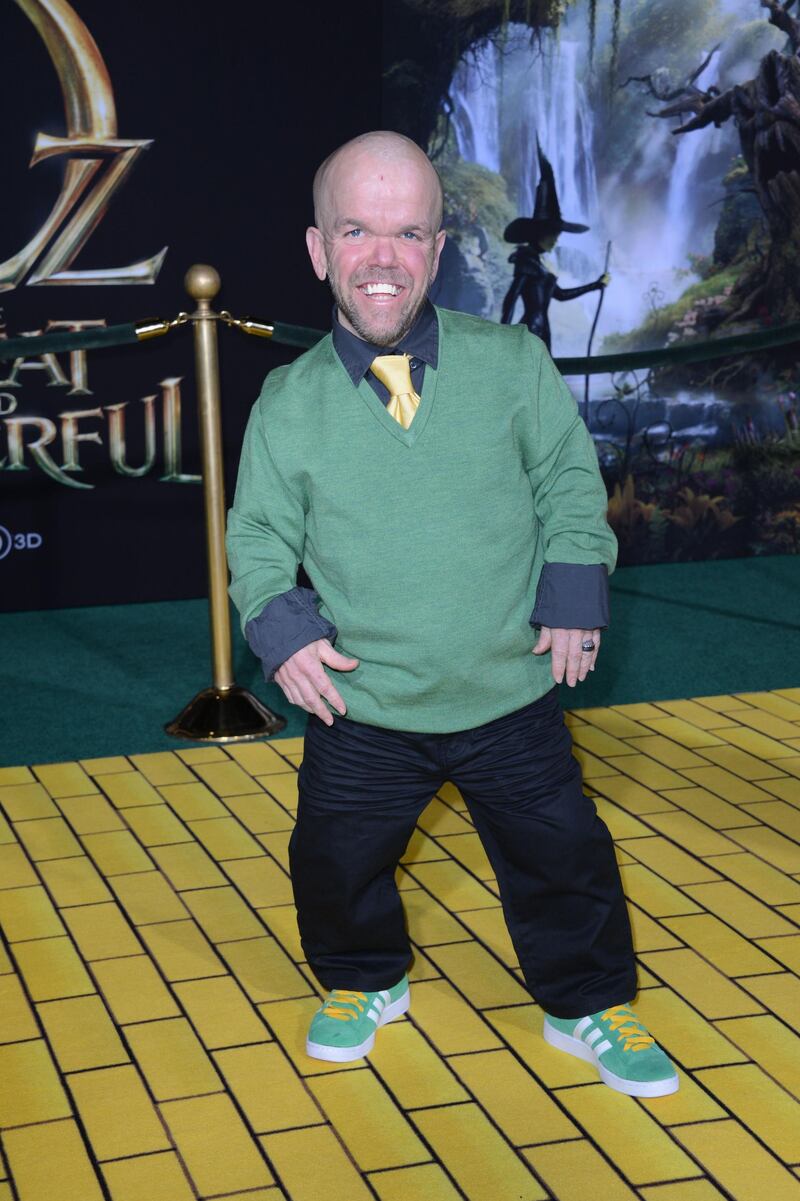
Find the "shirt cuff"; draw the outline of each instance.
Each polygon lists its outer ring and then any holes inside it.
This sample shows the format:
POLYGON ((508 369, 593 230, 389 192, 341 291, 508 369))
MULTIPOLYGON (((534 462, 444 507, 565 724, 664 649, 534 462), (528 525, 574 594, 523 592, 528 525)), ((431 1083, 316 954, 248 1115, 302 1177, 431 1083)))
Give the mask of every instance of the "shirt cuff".
POLYGON ((570 629, 591 629, 606 628, 609 624, 609 595, 608 572, 606 564, 545 563, 538 584, 534 609, 530 619, 531 625, 570 629))
POLYGON ((320 614, 316 606, 319 596, 310 588, 296 587, 271 599, 258 616, 247 622, 244 631, 249 646, 261 661, 265 679, 270 682, 281 665, 298 650, 316 640, 327 638, 333 643, 338 635, 338 629, 320 614))

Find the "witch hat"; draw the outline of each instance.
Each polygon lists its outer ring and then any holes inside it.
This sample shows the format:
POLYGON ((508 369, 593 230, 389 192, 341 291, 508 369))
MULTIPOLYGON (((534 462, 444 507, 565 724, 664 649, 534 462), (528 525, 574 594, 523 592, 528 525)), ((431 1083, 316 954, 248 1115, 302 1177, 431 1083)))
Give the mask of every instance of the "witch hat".
POLYGON ((590 228, 585 225, 566 221, 562 218, 552 165, 543 152, 537 138, 537 149, 539 168, 539 178, 536 191, 534 213, 532 217, 519 217, 509 224, 504 233, 504 239, 511 243, 535 242, 538 236, 546 234, 558 234, 562 232, 585 232, 590 228))

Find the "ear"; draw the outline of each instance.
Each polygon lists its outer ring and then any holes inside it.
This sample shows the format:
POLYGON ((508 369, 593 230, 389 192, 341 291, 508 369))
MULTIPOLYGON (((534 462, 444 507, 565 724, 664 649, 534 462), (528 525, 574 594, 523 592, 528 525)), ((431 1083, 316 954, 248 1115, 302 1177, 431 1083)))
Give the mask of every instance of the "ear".
POLYGON ((306 232, 306 244, 315 274, 319 280, 324 281, 327 276, 327 257, 322 233, 317 227, 309 227, 306 232))
POLYGON ((442 251, 446 238, 446 231, 442 229, 436 235, 434 242, 434 254, 431 278, 432 281, 437 274, 439 262, 442 251))

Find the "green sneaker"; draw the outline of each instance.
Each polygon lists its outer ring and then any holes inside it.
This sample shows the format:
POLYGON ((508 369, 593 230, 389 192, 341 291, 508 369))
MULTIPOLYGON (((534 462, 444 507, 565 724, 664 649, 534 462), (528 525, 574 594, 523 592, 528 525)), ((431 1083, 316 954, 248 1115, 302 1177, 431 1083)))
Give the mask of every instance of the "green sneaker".
POLYGON ((617 1005, 579 1019, 561 1019, 546 1014, 543 1031, 544 1040, 553 1046, 594 1064, 605 1084, 618 1091, 634 1097, 652 1097, 665 1095, 678 1091, 679 1081, 673 1065, 628 1005, 617 1005))
POLYGON ((373 1048, 376 1030, 407 1011, 410 1003, 408 980, 405 975, 392 989, 373 992, 363 992, 334 989, 312 1019, 306 1045, 307 1054, 312 1057, 333 1062, 346 1062, 361 1058, 373 1048))

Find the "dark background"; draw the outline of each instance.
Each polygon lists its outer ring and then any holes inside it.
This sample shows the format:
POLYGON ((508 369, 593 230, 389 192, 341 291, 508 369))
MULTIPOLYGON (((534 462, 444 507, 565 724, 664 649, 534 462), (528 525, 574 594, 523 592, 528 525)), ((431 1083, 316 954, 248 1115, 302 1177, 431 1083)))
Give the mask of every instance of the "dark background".
MULTIPOLYGON (((194 262, 209 262, 220 272, 223 287, 215 306, 244 315, 326 329, 330 322, 330 293, 314 277, 305 251, 304 230, 312 219, 311 180, 318 163, 342 141, 381 124, 381 6, 373 0, 350 0, 347 5, 215 5, 177 0, 74 0, 73 6, 99 46, 113 85, 120 138, 153 138, 72 268, 125 266, 170 247, 155 286, 19 286, 0 295, 7 335, 43 327, 48 319, 105 318, 109 325, 150 316, 171 316, 190 305, 182 284, 185 271, 194 262)), ((0 523, 13 533, 35 531, 44 537, 40 550, 14 550, 0 561, 0 610, 13 610, 203 596, 206 589, 201 486, 162 481, 161 399, 156 405, 159 455, 150 475, 135 480, 117 475, 109 465, 106 424, 87 420, 80 428, 102 430, 104 446, 81 443, 80 460, 93 491, 76 491, 49 478, 30 459, 28 472, 0 471, 0 523)), ((61 90, 47 51, 28 18, 9 0, 0 0, 4 66, 0 79, 0 140, 3 168, 0 192, 0 261, 18 252, 43 223, 57 194, 65 159, 28 166, 36 133, 66 134, 61 90)), ((183 375, 183 471, 199 472, 191 334, 184 328, 157 342, 88 352, 90 396, 66 396, 68 389, 47 387, 44 372, 21 372, 17 414, 44 416, 128 401, 128 462, 135 466, 143 461, 141 398, 157 392, 160 379, 183 375)), ((226 483, 230 503, 244 424, 265 374, 299 352, 220 327, 226 483)), ((0 462, 8 452, 0 423, 0 462)), ((60 463, 60 437, 48 449, 60 463)))

